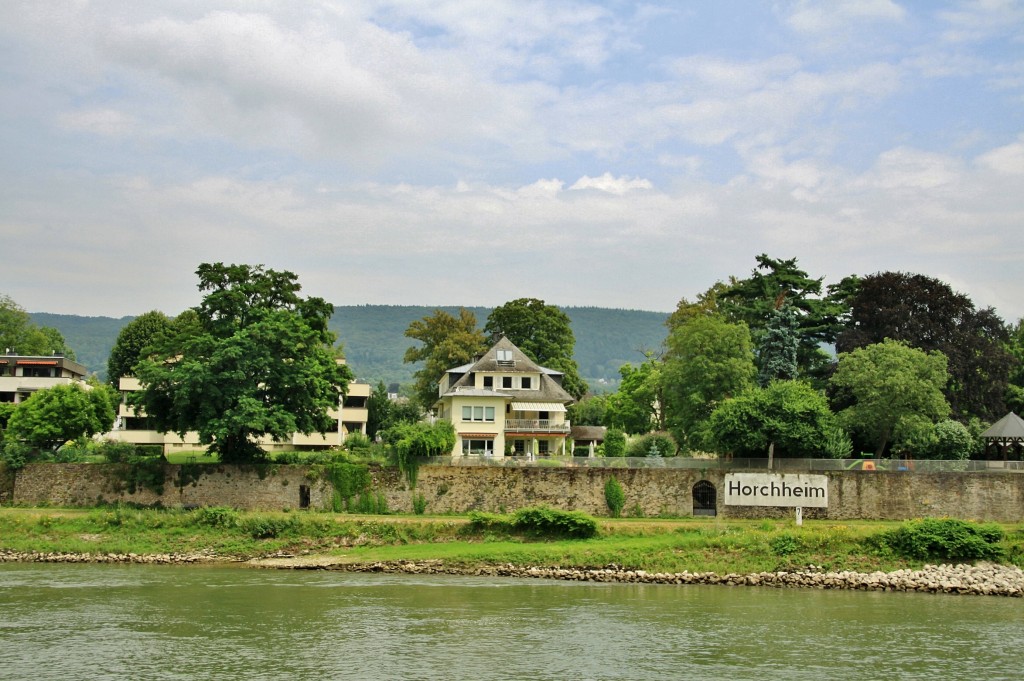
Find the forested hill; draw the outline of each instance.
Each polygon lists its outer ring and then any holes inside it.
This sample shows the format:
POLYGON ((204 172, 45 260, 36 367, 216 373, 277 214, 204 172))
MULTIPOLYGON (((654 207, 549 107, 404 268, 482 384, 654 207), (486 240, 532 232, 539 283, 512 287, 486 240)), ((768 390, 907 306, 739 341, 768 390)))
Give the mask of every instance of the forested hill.
MULTIPOLYGON (((613 389, 619 377, 618 368, 625 362, 637 364, 643 361, 643 350, 659 350, 667 332, 664 323, 667 313, 594 307, 562 307, 571 320, 576 342, 575 356, 582 376, 596 389, 613 389)), ((404 351, 414 343, 403 335, 411 322, 432 314, 437 308, 456 314, 459 306, 398 306, 361 305, 336 307, 331 324, 344 346, 349 365, 360 380, 409 383, 418 365, 403 364, 404 351)), ((37 325, 58 328, 75 351, 78 361, 102 377, 105 373, 107 358, 120 330, 132 317, 114 318, 32 313, 31 317, 37 325)), ((492 308, 470 307, 482 328, 492 308)))

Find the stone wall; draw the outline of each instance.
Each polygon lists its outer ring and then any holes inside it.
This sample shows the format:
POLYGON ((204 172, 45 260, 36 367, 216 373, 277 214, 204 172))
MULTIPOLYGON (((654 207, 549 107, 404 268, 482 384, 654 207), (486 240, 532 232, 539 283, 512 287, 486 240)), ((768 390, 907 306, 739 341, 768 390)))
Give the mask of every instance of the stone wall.
MULTIPOLYGON (((421 466, 417 487, 414 491, 396 469, 372 469, 374 488, 385 496, 390 510, 411 513, 413 495, 423 495, 428 513, 461 513, 471 510, 498 512, 539 504, 605 516, 604 483, 614 474, 626 494, 625 515, 686 516, 693 512, 692 488, 700 479, 713 483, 718 493, 717 513, 721 517, 792 517, 793 509, 724 506, 724 470, 670 469, 510 468, 455 466, 421 466)), ((163 494, 127 482, 123 466, 93 464, 33 464, 17 472, 12 500, 16 503, 82 506, 121 501, 144 505, 181 506, 224 505, 245 509, 295 509, 303 506, 303 489, 307 490, 310 508, 328 508, 333 490, 310 469, 302 466, 164 466, 163 494)), ((1024 521, 1024 472, 939 473, 836 471, 824 473, 829 479, 829 509, 805 509, 805 517, 839 519, 905 519, 931 516, 1015 522, 1024 521)))

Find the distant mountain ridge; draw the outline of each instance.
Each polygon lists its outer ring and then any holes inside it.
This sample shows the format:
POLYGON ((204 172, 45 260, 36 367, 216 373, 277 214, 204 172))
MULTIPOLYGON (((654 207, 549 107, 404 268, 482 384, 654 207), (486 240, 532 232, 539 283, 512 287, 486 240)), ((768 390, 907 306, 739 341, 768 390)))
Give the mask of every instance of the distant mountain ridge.
MULTIPOLYGON (((575 356, 582 376, 596 389, 613 389, 619 378, 618 367, 627 362, 636 365, 643 361, 643 351, 660 349, 667 334, 665 323, 668 313, 597 307, 562 307, 571 320, 576 341, 575 356)), ((433 314, 438 308, 456 314, 460 306, 414 306, 358 305, 336 307, 330 325, 344 345, 346 358, 357 378, 373 383, 410 383, 418 365, 405 364, 402 360, 405 350, 415 343, 403 335, 411 322, 433 314)), ((31 312, 32 321, 38 325, 58 328, 75 352, 78 361, 100 377, 105 378, 107 359, 120 331, 133 317, 93 317, 31 312)), ((482 328, 492 308, 482 307, 466 307, 476 315, 478 325, 482 328)))

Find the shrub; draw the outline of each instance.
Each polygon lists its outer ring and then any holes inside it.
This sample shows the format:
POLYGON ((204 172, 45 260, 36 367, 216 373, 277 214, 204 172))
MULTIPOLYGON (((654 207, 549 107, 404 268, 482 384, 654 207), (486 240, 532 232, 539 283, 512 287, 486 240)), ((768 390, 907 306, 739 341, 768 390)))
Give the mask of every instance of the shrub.
POLYGON ((922 519, 908 522, 898 528, 873 536, 872 541, 879 549, 891 551, 897 555, 915 560, 995 560, 1001 558, 1003 552, 999 543, 1006 535, 1000 526, 993 524, 979 524, 956 519, 922 519))
POLYGON ((609 457, 624 457, 626 453, 626 438, 625 434, 622 430, 615 428, 608 428, 606 432, 605 439, 602 446, 604 456, 609 457))
POLYGON ((195 524, 203 526, 219 528, 232 528, 238 526, 239 522, 239 514, 233 509, 229 507, 218 506, 216 507, 202 507, 194 511, 193 517, 195 524))
POLYGON ((675 456, 677 451, 677 447, 673 438, 669 435, 665 433, 649 433, 638 438, 629 444, 626 456, 633 457, 668 457, 675 456))
POLYGON ((283 451, 285 452, 280 452, 274 455, 273 460, 276 463, 287 465, 294 465, 302 462, 302 457, 300 453, 296 451, 283 451))
POLYGON ((474 531, 500 530, 507 531, 511 530, 511 522, 507 516, 497 514, 478 511, 470 511, 468 515, 469 521, 469 527, 474 531))
POLYGON ((796 537, 788 533, 784 533, 772 538, 769 542, 769 547, 774 554, 781 557, 785 557, 797 552, 802 548, 800 540, 796 537))
POLYGON ((596 535, 598 528, 596 520, 590 516, 581 512, 573 511, 562 511, 543 506, 520 509, 513 514, 511 525, 514 529, 530 534, 544 537, 589 538, 596 535))
POLYGON ((625 494, 619 482, 614 475, 605 482, 604 491, 606 503, 611 513, 612 517, 620 517, 625 504, 625 494))
POLYGON ((422 493, 416 493, 412 499, 412 503, 414 514, 419 515, 424 515, 426 508, 426 499, 422 493))
POLYGON ((106 440, 96 446, 97 453, 101 455, 110 463, 127 463, 136 457, 137 453, 137 449, 134 444, 112 440, 106 440))
POLYGON ((242 530, 255 539, 266 539, 279 537, 294 529, 297 523, 295 516, 252 515, 245 518, 241 523, 242 530))

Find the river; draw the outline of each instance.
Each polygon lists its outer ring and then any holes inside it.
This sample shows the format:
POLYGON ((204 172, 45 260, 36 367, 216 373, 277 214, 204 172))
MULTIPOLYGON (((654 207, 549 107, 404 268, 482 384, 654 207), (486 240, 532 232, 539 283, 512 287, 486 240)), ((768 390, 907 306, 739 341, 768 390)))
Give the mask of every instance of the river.
POLYGON ((1024 604, 1021 599, 740 587, 598 584, 533 580, 261 570, 227 567, 0 564, 0 677, 7 680, 94 679, 363 679, 608 679, 796 680, 805 679, 1019 679, 1024 677, 1024 604))

